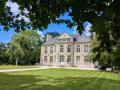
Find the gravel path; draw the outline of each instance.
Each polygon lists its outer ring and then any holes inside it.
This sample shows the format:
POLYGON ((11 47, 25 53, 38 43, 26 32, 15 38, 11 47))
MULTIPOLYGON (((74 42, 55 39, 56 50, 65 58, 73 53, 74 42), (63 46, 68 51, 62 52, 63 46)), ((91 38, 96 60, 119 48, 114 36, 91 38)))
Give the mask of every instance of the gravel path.
POLYGON ((76 68, 78 67, 56 67, 42 66, 38 66, 35 68, 28 68, 16 69, 12 69, 0 70, 0 72, 10 72, 23 71, 35 70, 44 69, 57 68, 61 68, 70 69, 74 69, 87 70, 98 70, 94 68, 88 68, 82 67, 76 68))

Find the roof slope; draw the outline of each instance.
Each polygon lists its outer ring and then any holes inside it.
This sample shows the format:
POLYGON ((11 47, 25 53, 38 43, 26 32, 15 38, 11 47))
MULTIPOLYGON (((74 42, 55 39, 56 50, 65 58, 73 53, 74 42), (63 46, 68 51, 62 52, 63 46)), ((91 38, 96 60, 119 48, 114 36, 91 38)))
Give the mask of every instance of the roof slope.
MULTIPOLYGON (((81 42, 79 43, 85 42, 89 42, 90 41, 90 37, 86 36, 85 34, 81 34, 81 35, 77 37, 77 35, 70 35, 72 37, 76 39, 75 43, 76 42, 81 42)), ((52 45, 56 43, 61 42, 59 40, 61 36, 61 35, 65 34, 64 33, 59 36, 55 36, 57 37, 52 38, 48 41, 47 41, 41 45, 52 45)), ((66 34, 68 35, 70 34, 66 34)), ((63 37, 63 39, 64 39, 64 38, 63 37)))

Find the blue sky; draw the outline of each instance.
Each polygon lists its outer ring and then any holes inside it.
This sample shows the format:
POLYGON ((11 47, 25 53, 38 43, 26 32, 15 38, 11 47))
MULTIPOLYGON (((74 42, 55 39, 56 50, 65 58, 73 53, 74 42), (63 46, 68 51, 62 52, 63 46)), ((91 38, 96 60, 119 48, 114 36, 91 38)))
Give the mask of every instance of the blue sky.
MULTIPOLYGON (((65 32, 69 34, 75 34, 76 32, 76 27, 72 27, 71 29, 66 26, 68 25, 64 24, 58 24, 60 25, 56 24, 49 24, 47 29, 43 30, 43 34, 46 34, 48 32, 57 32, 61 33, 65 32)), ((15 33, 13 29, 8 30, 10 31, 2 31, 4 30, 0 31, 0 42, 6 42, 4 43, 10 42, 10 41, 12 37, 12 35, 16 34, 15 33)), ((87 22, 84 26, 85 26, 86 31, 84 32, 86 35, 90 35, 89 34, 88 30, 90 25, 89 26, 87 22)), ((0 27, 1 29, 1 25, 0 27)))
MULTIPOLYGON (((61 33, 66 32, 70 34, 75 34, 75 29, 73 28, 69 29, 71 28, 69 28, 64 24, 58 24, 60 25, 54 24, 49 24, 47 29, 43 30, 43 34, 46 34, 48 32, 57 32, 61 33)), ((15 33, 13 29, 8 30, 10 31, 2 31, 4 30, 0 31, 0 42, 5 42, 6 43, 10 41, 12 37, 13 33, 14 35, 15 33)), ((1 25, 0 27, 1 29, 1 25)))
MULTIPOLYGON (((65 32, 69 34, 75 34, 76 32, 76 30, 77 26, 71 28, 71 29, 66 26, 68 25, 64 24, 58 24, 60 25, 56 24, 49 24, 47 29, 43 30, 43 32, 41 33, 46 34, 48 32, 57 32, 61 33, 65 32)), ((4 43, 10 42, 10 41, 12 37, 12 35, 16 34, 15 33, 13 29, 8 30, 10 31, 5 31, 1 30, 0 33, 0 42, 6 42, 4 43)), ((21 11, 18 9, 19 7, 16 3, 12 3, 8 1, 6 5, 11 7, 11 11, 15 14, 17 14, 21 11)), ((91 25, 90 23, 86 22, 84 24, 85 31, 83 32, 87 35, 89 35, 89 29, 91 25)), ((64 15, 59 18, 61 19, 65 19, 72 20, 72 17, 68 16, 68 15, 66 12, 64 15)), ((27 21, 29 21, 29 19, 24 17, 23 18, 27 21)), ((0 26, 0 29, 2 29, 2 26, 0 26)), ((22 16, 19 18, 20 19, 22 16)))

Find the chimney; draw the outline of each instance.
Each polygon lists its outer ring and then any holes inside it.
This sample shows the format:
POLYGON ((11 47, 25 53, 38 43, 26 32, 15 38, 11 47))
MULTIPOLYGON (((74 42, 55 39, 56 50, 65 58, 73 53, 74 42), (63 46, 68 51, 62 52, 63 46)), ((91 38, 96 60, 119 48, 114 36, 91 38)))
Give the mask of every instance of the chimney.
POLYGON ((76 39, 78 42, 80 38, 80 34, 78 30, 76 30, 76 39))
POLYGON ((47 34, 46 41, 48 41, 52 39, 52 36, 49 34, 47 34))

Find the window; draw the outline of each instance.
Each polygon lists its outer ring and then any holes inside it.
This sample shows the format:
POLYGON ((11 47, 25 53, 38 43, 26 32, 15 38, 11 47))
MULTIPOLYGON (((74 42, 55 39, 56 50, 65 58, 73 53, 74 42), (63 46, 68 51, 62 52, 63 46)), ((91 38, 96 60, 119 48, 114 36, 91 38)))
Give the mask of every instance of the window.
POLYGON ((70 39, 67 39, 67 42, 70 42, 70 39))
POLYGON ((50 56, 50 62, 53 62, 53 56, 50 56))
POLYGON ((76 56, 76 63, 79 64, 80 62, 80 56, 76 56))
POLYGON ((76 51, 79 52, 80 52, 80 45, 77 45, 76 51))
POLYGON ((56 45, 55 47, 55 53, 56 51, 56 45))
POLYGON ((53 53, 53 47, 50 47, 50 53, 53 53))
POLYGON ((47 53, 47 47, 45 47, 45 53, 47 53))
POLYGON ((70 63, 71 61, 71 56, 69 54, 67 57, 67 62, 70 63))
POLYGON ((44 57, 44 62, 47 62, 47 56, 44 57))
POLYGON ((71 52, 72 45, 68 45, 67 50, 67 52, 71 52))
POLYGON ((56 60, 56 54, 54 57, 54 60, 56 60))
POLYGON ((66 39, 63 39, 63 42, 66 42, 66 39))
POLYGON ((64 56, 62 55, 60 55, 60 62, 64 62, 64 56))
POLYGON ((61 39, 58 40, 61 41, 61 39))
POLYGON ((84 62, 87 63, 88 63, 88 56, 84 56, 84 62))
POLYGON ((84 52, 88 52, 88 45, 84 45, 84 52))
POLYGON ((60 52, 63 52, 64 46, 62 45, 60 45, 60 52))

